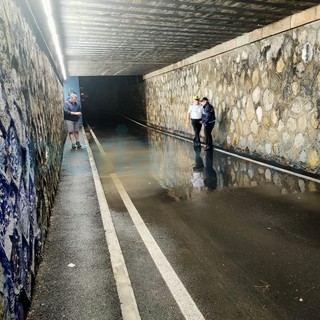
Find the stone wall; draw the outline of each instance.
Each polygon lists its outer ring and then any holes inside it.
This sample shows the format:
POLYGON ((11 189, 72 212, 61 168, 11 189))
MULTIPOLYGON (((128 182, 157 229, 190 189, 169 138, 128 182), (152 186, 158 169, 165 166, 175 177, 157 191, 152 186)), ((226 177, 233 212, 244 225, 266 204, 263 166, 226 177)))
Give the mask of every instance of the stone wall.
POLYGON ((219 147, 248 155, 255 158, 272 162, 319 176, 320 172, 320 133, 319 129, 320 117, 320 22, 316 21, 233 49, 227 52, 163 73, 145 78, 146 105, 148 122, 174 133, 190 136, 192 132, 191 126, 185 126, 186 112, 194 94, 208 97, 216 110, 217 122, 213 131, 214 143, 219 147))
POLYGON ((66 134, 64 129, 62 108, 63 102, 63 93, 62 86, 53 68, 46 55, 41 51, 28 21, 15 0, 2 0, 0 4, 0 243, 1 260, 0 271, 0 319, 24 319, 31 296, 32 283, 40 256, 58 183, 63 146, 66 134))

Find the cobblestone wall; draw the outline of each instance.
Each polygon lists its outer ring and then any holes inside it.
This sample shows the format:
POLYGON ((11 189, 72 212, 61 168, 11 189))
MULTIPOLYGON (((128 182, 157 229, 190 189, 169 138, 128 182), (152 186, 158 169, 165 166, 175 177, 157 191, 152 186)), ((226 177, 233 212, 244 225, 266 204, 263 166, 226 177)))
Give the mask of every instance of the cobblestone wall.
POLYGON ((320 22, 315 22, 250 44, 179 69, 146 79, 146 105, 148 122, 153 125, 157 125, 172 132, 187 135, 192 134, 191 127, 185 126, 186 111, 192 100, 193 95, 207 96, 215 107, 218 120, 213 132, 215 144, 226 149, 247 154, 251 156, 301 170, 316 175, 320 175, 320 133, 319 129, 320 115, 320 22))
POLYGON ((24 319, 26 310, 30 301, 32 281, 43 243, 58 182, 62 151, 65 134, 62 115, 63 94, 62 87, 46 55, 41 51, 29 26, 16 2, 12 0, 2 0, 0 4, 0 252, 1 256, 0 275, 0 319, 24 319))

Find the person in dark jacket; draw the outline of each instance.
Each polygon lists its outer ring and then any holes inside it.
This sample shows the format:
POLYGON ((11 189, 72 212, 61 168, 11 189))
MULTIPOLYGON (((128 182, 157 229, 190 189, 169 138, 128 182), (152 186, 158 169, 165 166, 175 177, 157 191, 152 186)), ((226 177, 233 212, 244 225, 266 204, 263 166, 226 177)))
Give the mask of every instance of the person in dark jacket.
POLYGON ((201 101, 202 107, 203 105, 202 123, 204 127, 205 141, 206 144, 205 151, 211 150, 213 146, 212 137, 212 131, 214 127, 216 118, 215 116, 215 112, 213 106, 209 103, 208 98, 204 97, 203 97, 201 101))
POLYGON ((65 101, 64 108, 64 117, 67 128, 72 145, 72 149, 81 148, 81 146, 79 140, 79 139, 80 117, 82 113, 81 112, 80 106, 77 102, 77 95, 73 93, 71 93, 69 97, 70 98, 65 101))

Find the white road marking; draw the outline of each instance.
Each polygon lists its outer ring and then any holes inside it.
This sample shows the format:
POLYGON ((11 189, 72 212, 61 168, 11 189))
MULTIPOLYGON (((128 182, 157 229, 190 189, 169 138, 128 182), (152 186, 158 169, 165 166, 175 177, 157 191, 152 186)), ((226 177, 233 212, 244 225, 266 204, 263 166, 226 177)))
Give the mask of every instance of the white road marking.
MULTIPOLYGON (((204 318, 193 300, 177 275, 147 228, 120 181, 116 174, 110 174, 120 195, 134 223, 150 254, 179 307, 186 320, 204 320, 204 318)), ((89 126, 89 129, 101 153, 105 155, 106 154, 91 128, 89 126)), ((102 187, 103 198, 108 212, 108 220, 111 220, 112 228, 115 233, 114 228, 111 218, 111 215, 108 207, 106 201, 102 187)), ((87 148, 90 152, 90 156, 93 158, 92 153, 86 140, 87 148)), ((99 178, 99 183, 101 186, 101 182, 99 178)), ((95 170, 97 174, 97 170, 95 166, 95 170)), ((121 251, 120 245, 119 250, 121 251)), ((102 212, 106 210, 101 210, 102 212)), ((122 252, 121 254, 123 259, 122 252)))
POLYGON ((318 183, 320 183, 320 180, 306 175, 301 174, 285 169, 268 164, 255 160, 242 156, 226 151, 219 149, 214 148, 214 150, 219 152, 222 153, 245 160, 259 165, 264 166, 268 168, 273 169, 277 171, 298 177, 303 179, 312 181, 318 183))
POLYGON ((179 278, 166 258, 142 219, 116 174, 110 174, 120 195, 134 223, 150 254, 179 307, 186 320, 199 320, 204 318, 193 300, 179 278))
MULTIPOLYGON (((106 238, 110 255, 111 262, 116 283, 123 320, 141 320, 131 283, 120 246, 112 220, 111 215, 104 192, 92 152, 86 137, 84 129, 82 129, 88 155, 94 180, 97 195, 106 238)), ((100 143, 96 140, 99 144, 102 150, 100 143)), ((94 136, 95 136, 93 132, 91 132, 94 136)))
MULTIPOLYGON (((90 129, 90 134, 91 134, 95 142, 98 147, 99 150, 101 154, 105 155, 106 154, 100 143, 95 134, 89 125, 88 124, 89 131, 90 129)), ((84 134, 85 136, 85 133, 84 134)))

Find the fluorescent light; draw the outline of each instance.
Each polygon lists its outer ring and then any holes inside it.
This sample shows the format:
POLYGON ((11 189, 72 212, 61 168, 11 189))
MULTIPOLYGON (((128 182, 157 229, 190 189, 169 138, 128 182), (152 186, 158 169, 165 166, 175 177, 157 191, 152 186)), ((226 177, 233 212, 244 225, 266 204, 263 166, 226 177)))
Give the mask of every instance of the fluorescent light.
POLYGON ((47 16, 48 24, 52 37, 53 41, 56 51, 60 65, 64 81, 65 79, 66 81, 66 72, 63 60, 63 57, 61 49, 59 42, 58 34, 57 34, 55 25, 54 20, 52 15, 52 11, 51 7, 50 0, 42 0, 43 7, 46 15, 47 16))

